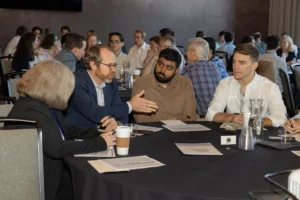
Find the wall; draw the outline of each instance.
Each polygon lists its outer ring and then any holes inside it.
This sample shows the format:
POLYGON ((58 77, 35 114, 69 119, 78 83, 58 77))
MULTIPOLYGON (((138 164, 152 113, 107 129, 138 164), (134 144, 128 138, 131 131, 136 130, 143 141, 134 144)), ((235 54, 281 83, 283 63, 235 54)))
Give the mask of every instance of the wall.
POLYGON ((30 29, 34 26, 39 26, 43 28, 49 28, 51 32, 58 34, 59 30, 62 25, 69 25, 73 32, 77 32, 85 35, 86 31, 90 29, 96 30, 101 41, 107 42, 107 33, 114 31, 122 32, 125 38, 125 45, 129 48, 132 44, 133 31, 136 29, 144 29, 147 33, 148 38, 157 34, 160 29, 164 27, 169 27, 175 30, 177 42, 178 45, 186 45, 188 39, 195 36, 196 30, 204 30, 207 36, 211 36, 216 38, 219 31, 224 30, 234 31, 236 34, 236 40, 256 29, 260 30, 263 35, 267 34, 268 27, 269 5, 269 0, 176 0, 83 0, 83 12, 79 13, 67 12, 15 10, 0 10, 0 44, 5 47, 10 38, 15 34, 16 27, 20 25, 25 25, 30 29))

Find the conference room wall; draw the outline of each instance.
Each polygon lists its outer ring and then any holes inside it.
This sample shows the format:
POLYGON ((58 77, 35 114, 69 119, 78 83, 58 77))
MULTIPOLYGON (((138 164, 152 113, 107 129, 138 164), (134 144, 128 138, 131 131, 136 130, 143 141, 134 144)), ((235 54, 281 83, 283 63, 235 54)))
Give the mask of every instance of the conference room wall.
POLYGON ((159 30, 164 27, 169 27, 175 30, 177 40, 177 44, 185 46, 189 38, 194 37, 197 30, 203 30, 207 36, 217 37, 219 30, 228 30, 236 33, 236 41, 239 42, 241 37, 248 34, 257 29, 261 31, 262 35, 266 36, 268 28, 269 0, 185 0, 83 0, 83 12, 36 11, 28 10, 0 10, 0 43, 3 49, 15 33, 16 27, 20 25, 25 25, 30 29, 34 26, 39 26, 43 28, 49 28, 50 33, 59 34, 59 30, 62 25, 67 25, 71 27, 72 31, 85 35, 86 31, 90 29, 96 30, 101 41, 107 43, 107 33, 114 31, 118 31, 124 34, 127 50, 133 43, 133 31, 136 29, 144 29, 147 33, 147 40, 152 36, 157 35, 159 30))

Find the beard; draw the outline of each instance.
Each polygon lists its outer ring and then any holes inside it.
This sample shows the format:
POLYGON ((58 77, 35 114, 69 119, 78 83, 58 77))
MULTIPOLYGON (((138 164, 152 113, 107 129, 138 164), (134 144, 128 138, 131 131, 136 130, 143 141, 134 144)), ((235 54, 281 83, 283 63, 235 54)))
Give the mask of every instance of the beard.
POLYGON ((156 80, 160 83, 168 83, 175 77, 176 73, 175 73, 171 76, 167 78, 164 73, 160 72, 155 72, 155 71, 154 69, 154 73, 156 80), (160 75, 162 76, 159 76, 160 75))

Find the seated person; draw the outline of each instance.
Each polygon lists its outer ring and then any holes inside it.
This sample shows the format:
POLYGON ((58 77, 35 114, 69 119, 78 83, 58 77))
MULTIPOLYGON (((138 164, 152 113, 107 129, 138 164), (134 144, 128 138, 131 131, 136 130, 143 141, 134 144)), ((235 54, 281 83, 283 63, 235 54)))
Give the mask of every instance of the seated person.
POLYGON ((75 90, 69 102, 69 106, 65 113, 65 116, 69 123, 73 125, 77 125, 85 127, 95 127, 103 122, 103 117, 110 116, 115 119, 124 124, 128 123, 128 115, 133 111, 144 112, 148 113, 155 112, 157 108, 156 103, 152 102, 140 97, 145 92, 141 91, 128 102, 123 103, 119 96, 117 80, 114 77, 117 65, 116 64, 116 57, 109 47, 102 45, 96 45, 91 47, 85 59, 86 70, 78 71, 74 73, 75 77, 75 90))
POLYGON ((297 115, 290 119, 286 121, 285 126, 284 124, 284 129, 291 133, 291 134, 295 134, 300 133, 300 113, 297 114, 297 115))
MULTIPOLYGON (((210 103, 213 98, 216 88, 218 84, 221 79, 220 73, 219 73, 218 69, 212 62, 208 61, 209 51, 209 45, 203 38, 197 37, 199 38, 193 38, 189 40, 186 52, 188 64, 182 71, 182 75, 190 79, 192 83, 194 90, 197 108, 197 113, 200 117, 204 117, 207 112, 210 103)), ((215 44, 214 40, 212 44, 215 44)))
POLYGON ((280 47, 276 52, 278 56, 283 58, 286 62, 287 66, 294 64, 296 60, 296 56, 294 50, 293 40, 288 36, 282 36, 280 40, 280 47))
MULTIPOLYGON (((67 156, 72 156, 76 154, 90 153, 105 150, 109 147, 115 145, 115 138, 110 131, 102 134, 95 129, 86 129, 72 126, 68 126, 61 112, 67 107, 69 98, 73 92, 75 83, 74 76, 70 70, 58 61, 53 60, 41 61, 34 67, 25 73, 17 85, 17 89, 21 96, 12 109, 8 116, 10 118, 30 118, 41 122, 43 138, 44 183, 45 189, 45 200, 55 200, 59 194, 58 190, 61 180, 62 174, 67 174, 63 165, 63 158, 67 156), (73 139, 81 139, 81 141, 76 141, 73 139)), ((27 128, 36 127, 28 124, 15 124, 6 122, 4 129, 10 129, 27 128)))
POLYGON ((241 44, 235 49, 233 59, 233 76, 221 80, 217 88, 212 101, 209 107, 206 116, 207 121, 224 122, 230 122, 243 124, 243 115, 241 113, 243 109, 241 105, 241 101, 245 102, 255 98, 263 100, 262 106, 263 108, 263 122, 265 126, 272 126, 277 127, 283 125, 286 119, 285 115, 286 111, 279 88, 277 85, 266 78, 256 74, 255 70, 258 66, 259 52, 255 46, 250 44, 241 44), (226 109, 226 113, 224 113, 225 107, 226 109))
POLYGON ((157 103, 158 108, 157 112, 153 112, 148 114, 138 112, 134 112, 134 117, 137 122, 153 122, 163 120, 177 119, 184 120, 196 120, 196 106, 194 92, 190 79, 178 74, 179 68, 181 61, 181 57, 177 50, 172 49, 168 48, 161 51, 155 68, 154 72, 143 76, 135 82, 133 89, 133 95, 137 95, 140 90, 145 90, 144 98, 146 98, 157 103))

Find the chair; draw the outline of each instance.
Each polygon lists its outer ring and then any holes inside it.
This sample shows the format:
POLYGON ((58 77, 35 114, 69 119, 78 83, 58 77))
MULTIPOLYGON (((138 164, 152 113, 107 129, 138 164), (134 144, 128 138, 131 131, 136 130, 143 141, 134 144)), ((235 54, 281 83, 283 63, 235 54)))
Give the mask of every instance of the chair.
POLYGON ((293 96, 292 90, 286 73, 281 69, 279 69, 279 74, 282 82, 283 88, 283 98, 285 103, 286 109, 287 107, 287 112, 290 117, 293 117, 295 114, 296 109, 293 96))
POLYGON ((296 92, 299 91, 300 87, 300 63, 295 63, 297 64, 294 64, 290 66, 293 72, 293 74, 295 82, 295 90, 296 92))
POLYGON ((215 55, 219 57, 222 61, 224 64, 226 68, 227 69, 229 65, 229 57, 227 53, 228 52, 219 51, 215 51, 215 55))
POLYGON ((4 95, 8 95, 7 86, 6 84, 4 75, 11 72, 11 65, 12 59, 11 61, 12 57, 10 56, 1 56, 0 59, 0 73, 1 83, 4 93, 4 95))
POLYGON ((5 101, 5 104, 15 104, 16 100, 16 98, 15 97, 1 96, 0 97, 0 101, 5 101))
POLYGON ((0 117, 7 117, 13 106, 13 104, 4 104, 0 105, 0 117))
POLYGON ((256 71, 258 74, 267 78, 273 82, 276 83, 275 79, 275 75, 276 71, 274 69, 273 63, 270 61, 263 60, 259 60, 258 66, 256 70, 256 71))
POLYGON ((36 125, 36 128, 30 129, 0 130, 0 180, 1 195, 0 199, 11 200, 17 199, 20 200, 44 200, 44 183, 43 160, 42 133, 40 123, 35 121, 20 119, 16 119, 0 118, 0 122, 21 124, 36 125))
POLYGON ((7 89, 8 96, 12 97, 16 97, 17 100, 19 98, 19 94, 17 92, 16 88, 18 81, 21 79, 22 75, 26 72, 13 72, 11 73, 5 74, 4 77, 5 82, 6 86, 6 91, 7 89))

